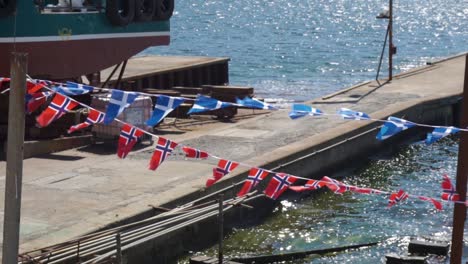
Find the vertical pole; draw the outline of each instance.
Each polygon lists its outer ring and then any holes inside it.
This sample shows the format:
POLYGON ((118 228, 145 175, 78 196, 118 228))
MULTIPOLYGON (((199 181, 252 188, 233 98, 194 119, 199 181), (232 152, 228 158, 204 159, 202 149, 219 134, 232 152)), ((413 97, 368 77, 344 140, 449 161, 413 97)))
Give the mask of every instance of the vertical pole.
POLYGON ((390 82, 392 79, 393 58, 394 49, 393 42, 393 0, 389 0, 389 28, 388 32, 389 36, 389 80, 390 82))
POLYGON ((223 237, 224 225, 223 206, 223 194, 220 194, 219 197, 219 212, 218 216, 219 230, 219 240, 218 259, 218 263, 221 264, 223 263, 223 237))
MULTIPOLYGON (((455 203, 454 209, 453 220, 452 240, 450 262, 452 264, 460 264, 462 260, 463 250, 464 222, 465 223, 467 209, 465 204, 455 203)), ((461 133, 459 147, 458 162, 457 169, 456 190, 460 197, 460 201, 465 201, 466 199, 467 186, 468 168, 468 133, 461 133)), ((464 128, 468 126, 468 55, 465 56, 465 66, 464 87, 462 103, 462 112, 460 125, 464 128)))
POLYGON ((121 264, 122 264, 122 259, 121 242, 121 234, 119 233, 117 233, 116 238, 116 263, 121 264))
POLYGON ((27 65, 28 55, 25 53, 12 53, 10 61, 11 63, 11 86, 9 98, 8 136, 7 141, 7 161, 6 172, 5 195, 4 220, 3 249, 2 264, 18 263, 19 236, 20 224, 21 202, 23 162, 23 153, 25 122, 25 104, 26 82, 27 65))

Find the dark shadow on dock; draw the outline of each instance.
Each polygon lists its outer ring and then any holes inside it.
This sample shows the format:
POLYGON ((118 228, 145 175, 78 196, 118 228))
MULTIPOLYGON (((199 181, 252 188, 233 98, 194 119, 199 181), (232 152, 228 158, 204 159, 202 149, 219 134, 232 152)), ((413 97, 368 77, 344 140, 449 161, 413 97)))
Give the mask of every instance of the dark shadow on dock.
POLYGON ((41 159, 59 160, 66 161, 75 161, 83 159, 85 157, 77 156, 66 155, 60 154, 52 153, 50 154, 45 154, 37 156, 36 158, 41 159))

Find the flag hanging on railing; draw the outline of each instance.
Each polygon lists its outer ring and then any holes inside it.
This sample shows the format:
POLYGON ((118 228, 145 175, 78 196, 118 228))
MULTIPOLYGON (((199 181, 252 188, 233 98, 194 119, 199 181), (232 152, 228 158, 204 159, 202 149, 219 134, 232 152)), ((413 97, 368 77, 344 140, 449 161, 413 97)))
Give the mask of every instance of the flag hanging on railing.
POLYGON ((444 137, 445 137, 451 134, 454 134, 460 131, 460 129, 452 126, 448 127, 438 127, 434 128, 433 132, 427 134, 427 139, 426 137, 425 143, 428 145, 433 143, 444 137))
POLYGON ((182 148, 186 155, 185 156, 185 157, 190 158, 205 159, 209 157, 209 156, 208 152, 203 151, 193 148, 185 146, 182 148))
POLYGON ((294 191, 299 192, 300 192, 312 190, 316 190, 321 188, 326 185, 326 183, 320 180, 308 180, 305 185, 301 186, 291 186, 288 188, 294 191))
POLYGON ((145 122, 149 126, 155 126, 160 122, 171 112, 186 100, 180 98, 167 96, 163 95, 159 95, 156 101, 155 105, 154 110, 150 119, 145 122))
POLYGON ((342 116, 344 119, 353 120, 366 120, 370 119, 370 116, 367 114, 363 112, 360 112, 345 108, 341 108, 338 112, 338 114, 342 116))
POLYGON ((292 108, 290 112, 289 111, 289 116, 291 119, 295 119, 303 117, 310 115, 311 116, 318 116, 323 115, 323 112, 319 109, 314 108, 308 105, 302 104, 292 104, 292 108))
POLYGON ((268 171, 258 168, 251 168, 249 172, 248 176, 241 189, 236 196, 240 197, 248 193, 259 184, 259 182, 263 180, 269 173, 268 171))
POLYGON ((389 196, 389 201, 388 208, 392 207, 394 205, 407 199, 409 196, 406 192, 400 189, 398 193, 391 193, 390 198, 389 196))
POLYGON ((139 93, 132 92, 128 92, 117 90, 112 90, 112 92, 110 100, 108 106, 107 104, 107 108, 104 120, 104 124, 110 124, 119 114, 123 112, 125 108, 126 108, 132 104, 139 95, 139 93))
POLYGON ((194 104, 187 114, 191 114, 200 113, 204 112, 223 108, 228 107, 234 105, 231 103, 223 102, 206 96, 200 95, 198 95, 196 99, 194 104))
POLYGON ((101 112, 93 109, 89 109, 88 115, 85 121, 81 123, 70 127, 67 132, 70 134, 74 132, 88 127, 94 124, 103 122, 104 118, 104 113, 101 112))
POLYGON ((379 140, 384 140, 400 132, 415 126, 416 124, 412 122, 402 119, 391 116, 390 116, 381 128, 379 132, 376 137, 379 140))
POLYGON ((275 200, 294 183, 297 179, 297 178, 291 175, 284 173, 276 173, 272 178, 269 183, 264 192, 266 196, 270 198, 275 200))
POLYGON ((117 154, 119 158, 125 158, 132 149, 137 142, 139 137, 141 137, 144 133, 143 131, 135 127, 128 124, 124 124, 121 129, 121 132, 119 137, 118 146, 118 150, 117 154))
POLYGON ((71 99, 60 94, 55 94, 53 99, 48 108, 43 111, 36 119, 37 123, 39 127, 45 127, 54 121, 58 119, 71 110, 79 104, 76 102, 71 100, 71 99))
POLYGON ((236 103, 243 106, 250 108, 268 110, 278 110, 278 108, 254 98, 251 98, 247 96, 243 99, 239 99, 241 98, 236 97, 236 103))
POLYGON ((452 183, 448 175, 444 174, 443 176, 443 180, 441 185, 443 194, 442 192, 441 198, 444 200, 451 201, 459 201, 460 197, 452 183))
POLYGON ((165 160, 172 152, 174 149, 178 144, 178 143, 172 141, 161 137, 159 137, 158 140, 155 150, 150 161, 149 168, 151 170, 156 170, 165 160))
POLYGON ((210 187, 211 186, 233 170, 240 164, 229 160, 221 159, 218 163, 217 167, 213 168, 213 177, 208 179, 206 183, 206 187, 210 187))

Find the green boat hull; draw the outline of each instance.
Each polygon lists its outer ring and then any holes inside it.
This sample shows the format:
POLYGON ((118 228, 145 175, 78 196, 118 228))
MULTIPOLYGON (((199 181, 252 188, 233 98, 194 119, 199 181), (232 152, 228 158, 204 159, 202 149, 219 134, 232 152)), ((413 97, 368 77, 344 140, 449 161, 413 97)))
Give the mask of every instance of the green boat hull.
POLYGON ((97 10, 91 11, 82 9, 56 12, 46 12, 42 11, 30 1, 19 1, 16 14, 0 18, 0 27, 4 30, 0 31, 0 76, 9 76, 9 58, 12 51, 28 53, 28 72, 33 76, 52 79, 66 79, 96 72, 121 62, 150 46, 168 45, 170 41, 170 25, 169 20, 161 21, 131 22, 125 26, 116 26, 110 22, 104 10, 97 10))

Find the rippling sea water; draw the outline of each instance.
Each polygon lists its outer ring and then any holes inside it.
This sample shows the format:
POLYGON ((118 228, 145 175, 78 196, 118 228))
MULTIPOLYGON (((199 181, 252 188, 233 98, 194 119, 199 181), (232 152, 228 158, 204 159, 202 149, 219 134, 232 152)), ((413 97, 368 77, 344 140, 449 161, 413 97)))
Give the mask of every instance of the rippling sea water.
MULTIPOLYGON (((385 254, 394 253, 405 253, 411 237, 425 236, 451 239, 451 232, 453 208, 452 203, 444 202, 442 211, 436 210, 430 203, 411 198, 405 202, 388 209, 388 196, 346 193, 342 195, 335 195, 327 190, 312 197, 296 200, 286 200, 275 210, 274 214, 259 225, 251 228, 237 229, 224 240, 224 255, 230 257, 248 255, 273 254, 374 242, 381 242, 378 246, 334 254, 323 257, 298 260, 288 263, 347 263, 366 264, 385 263, 385 254)), ((412 195, 422 195, 439 199, 441 192, 440 183, 445 172, 454 180, 457 166, 458 139, 445 139, 433 145, 414 144, 404 148, 393 157, 371 161, 369 165, 345 178, 344 182, 353 185, 369 187, 389 191, 396 191, 403 189, 412 195)), ((216 256, 217 246, 204 252, 197 253, 210 256, 216 256)), ((434 261, 433 263, 448 263, 445 261, 434 261)))
MULTIPOLYGON (((219 0, 191 0, 189 1, 176 1, 176 10, 171 22, 172 41, 169 47, 155 47, 147 49, 143 54, 222 56, 230 57, 230 83, 238 85, 249 85, 254 87, 257 95, 261 97, 278 97, 296 100, 307 100, 330 93, 355 83, 375 78, 378 62, 386 30, 386 21, 374 17, 389 4, 387 0, 240 0, 233 1, 219 0)), ((424 64, 428 61, 460 53, 468 50, 468 0, 394 0, 394 39, 399 52, 395 57, 395 72, 402 71, 424 64)), ((382 70, 385 75, 388 71, 386 67, 382 70)))

